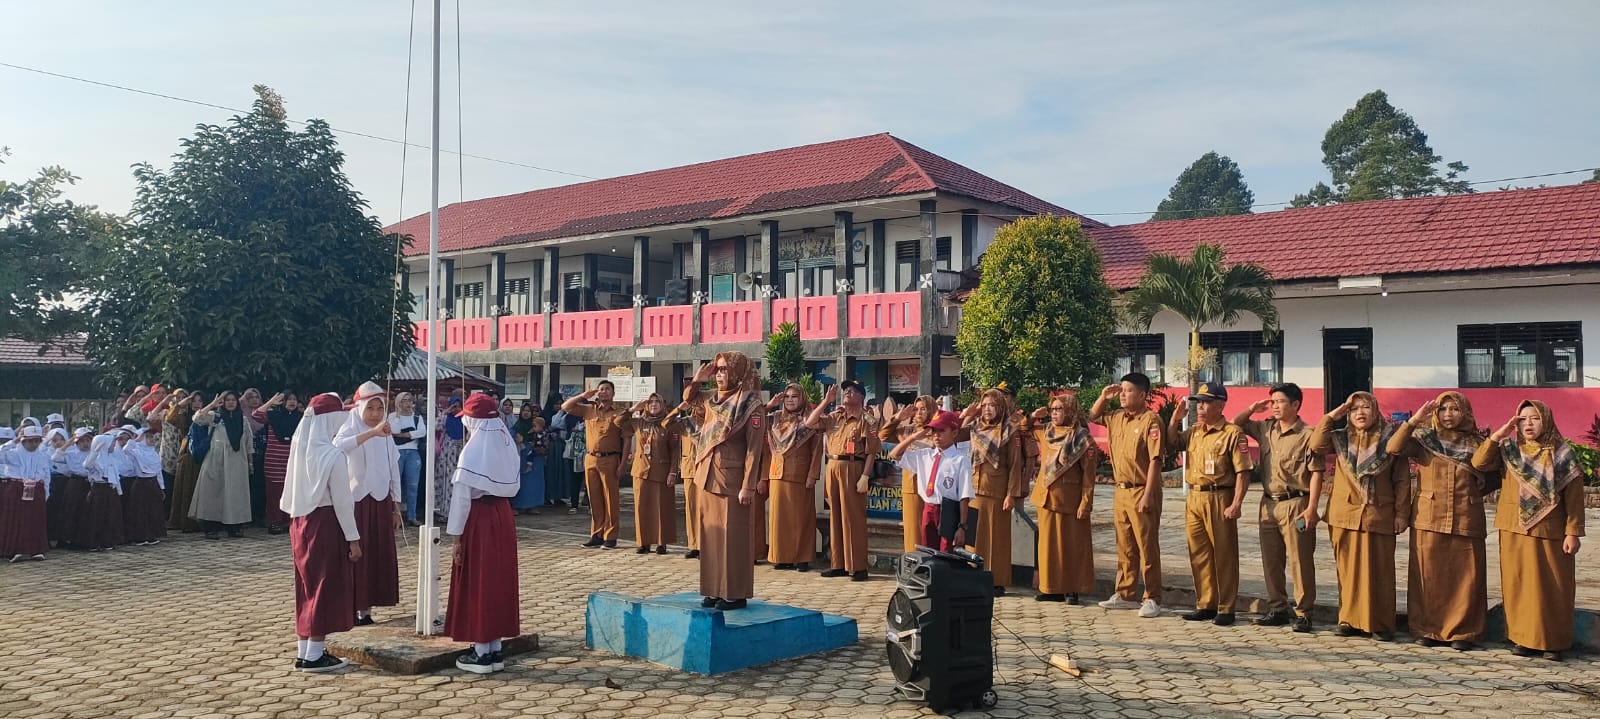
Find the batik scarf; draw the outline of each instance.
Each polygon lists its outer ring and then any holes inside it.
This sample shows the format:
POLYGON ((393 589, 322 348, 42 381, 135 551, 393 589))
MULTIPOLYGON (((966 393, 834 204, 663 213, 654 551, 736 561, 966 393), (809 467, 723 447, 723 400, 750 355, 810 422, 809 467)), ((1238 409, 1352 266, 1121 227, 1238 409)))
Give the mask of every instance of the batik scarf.
POLYGON ((996 422, 990 425, 982 420, 981 409, 976 423, 971 433, 971 442, 974 464, 988 463, 991 467, 999 467, 1005 448, 1014 438, 1016 427, 1012 414, 1009 396, 998 390, 992 389, 984 393, 983 398, 993 398, 998 410, 998 417, 996 422))
POLYGON ((728 366, 728 382, 731 389, 704 403, 704 415, 696 440, 697 453, 696 464, 703 462, 726 441, 751 420, 751 416, 762 403, 755 389, 756 372, 753 364, 745 354, 734 352, 724 352, 717 355, 713 362, 722 361, 728 366))
POLYGON ((771 414, 768 432, 772 452, 776 455, 784 455, 793 447, 804 444, 815 432, 803 425, 811 409, 809 399, 800 385, 791 383, 785 389, 785 393, 792 389, 799 391, 802 401, 799 409, 792 412, 785 409, 780 405, 779 409, 771 414))
POLYGON ((1518 413, 1530 406, 1538 409, 1543 421, 1544 432, 1531 443, 1524 445, 1518 437, 1509 438, 1501 442, 1502 455, 1517 479, 1518 493, 1518 517, 1522 531, 1527 531, 1544 519, 1559 503, 1561 494, 1571 481, 1581 481, 1581 469, 1570 446, 1554 424, 1553 413, 1543 401, 1528 400, 1519 405, 1518 413))
POLYGON ((1453 401, 1461 408, 1462 417, 1456 429, 1442 427, 1436 414, 1431 420, 1430 426, 1416 429, 1412 436, 1424 450, 1459 469, 1466 470, 1480 481, 1479 490, 1486 493, 1498 488, 1500 481, 1498 472, 1484 473, 1473 467, 1472 456, 1484 439, 1484 434, 1476 424, 1470 402, 1460 392, 1451 391, 1440 394, 1436 401, 1439 406, 1453 401))
POLYGON ((1350 422, 1344 430, 1333 433, 1332 440, 1338 462, 1355 481, 1355 485, 1366 505, 1376 504, 1376 489, 1377 475, 1388 467, 1392 459, 1387 450, 1388 441, 1397 429, 1393 423, 1385 421, 1379 412, 1376 398, 1367 393, 1357 393, 1352 397, 1370 402, 1378 424, 1370 431, 1359 430, 1350 422))

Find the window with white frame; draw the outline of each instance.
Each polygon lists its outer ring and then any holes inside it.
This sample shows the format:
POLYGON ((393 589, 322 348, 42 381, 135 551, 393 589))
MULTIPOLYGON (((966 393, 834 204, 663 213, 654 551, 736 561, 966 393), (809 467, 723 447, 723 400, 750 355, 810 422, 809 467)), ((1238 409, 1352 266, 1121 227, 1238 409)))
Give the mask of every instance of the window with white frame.
POLYGON ((1533 323, 1458 325, 1459 386, 1464 387, 1582 387, 1582 322, 1533 323))
POLYGON ((460 319, 479 318, 484 316, 484 283, 480 282, 456 284, 454 298, 454 319, 460 319))
POLYGON ((510 315, 522 315, 530 313, 531 301, 531 280, 527 278, 505 280, 505 302, 504 313, 510 315))

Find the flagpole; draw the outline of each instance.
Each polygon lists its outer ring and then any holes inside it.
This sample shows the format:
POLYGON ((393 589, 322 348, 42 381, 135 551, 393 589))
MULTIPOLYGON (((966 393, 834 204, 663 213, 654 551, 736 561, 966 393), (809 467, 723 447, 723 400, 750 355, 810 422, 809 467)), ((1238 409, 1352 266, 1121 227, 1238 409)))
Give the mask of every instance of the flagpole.
MULTIPOLYGON (((440 86, 441 0, 433 0, 431 127, 430 161, 431 191, 429 222, 429 251, 427 305, 428 336, 426 382, 428 402, 437 407, 437 351, 440 340, 437 267, 439 259, 440 115, 440 86)), ((420 440, 425 443, 424 482, 420 490, 425 496, 424 524, 418 546, 416 617, 415 631, 424 637, 442 632, 442 619, 439 615, 439 530, 435 523, 437 509, 434 489, 437 475, 436 461, 437 447, 432 435, 440 429, 429 424, 429 433, 420 440)))

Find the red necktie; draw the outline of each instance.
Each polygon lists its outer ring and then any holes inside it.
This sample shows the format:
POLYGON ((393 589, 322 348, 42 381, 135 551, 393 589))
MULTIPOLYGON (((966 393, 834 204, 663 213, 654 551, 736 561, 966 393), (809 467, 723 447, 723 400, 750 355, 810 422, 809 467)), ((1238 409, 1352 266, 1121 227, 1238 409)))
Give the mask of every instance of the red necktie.
POLYGON ((932 496, 934 492, 937 474, 942 458, 942 451, 936 454, 930 471, 925 494, 932 496))

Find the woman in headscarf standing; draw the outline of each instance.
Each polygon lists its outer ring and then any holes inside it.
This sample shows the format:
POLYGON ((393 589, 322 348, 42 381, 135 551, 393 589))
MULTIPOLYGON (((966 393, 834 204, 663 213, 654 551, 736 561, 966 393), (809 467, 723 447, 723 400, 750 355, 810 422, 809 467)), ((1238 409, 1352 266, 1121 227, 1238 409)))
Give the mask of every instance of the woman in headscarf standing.
POLYGON ((224 529, 231 538, 243 536, 243 527, 251 522, 250 475, 253 451, 253 436, 237 393, 229 391, 223 393, 195 415, 193 422, 210 432, 210 445, 200 465, 199 474, 188 512, 190 517, 203 523, 207 539, 218 539, 224 529))
POLYGON ((1472 467, 1472 456, 1485 437, 1476 424, 1470 403, 1460 392, 1449 391, 1423 404, 1395 433, 1387 445, 1390 454, 1411 460, 1418 472, 1408 568, 1408 626, 1418 645, 1435 646, 1448 643, 1457 650, 1469 650, 1484 638, 1487 616, 1486 524, 1483 497, 1499 485, 1498 468, 1488 474, 1472 467))
POLYGON ((1496 511, 1507 634, 1513 653, 1523 657, 1542 652, 1544 658, 1558 662, 1573 643, 1576 589, 1575 557, 1586 529, 1582 473, 1572 450, 1556 426, 1551 410, 1543 401, 1526 400, 1519 407, 1518 414, 1488 437, 1473 454, 1473 466, 1482 471, 1503 469, 1505 480, 1496 511))
POLYGON ((790 383, 769 405, 767 440, 771 465, 761 484, 766 485, 771 504, 769 513, 770 537, 768 560, 779 570, 809 571, 811 562, 816 558, 816 532, 815 485, 822 467, 822 435, 804 425, 812 408, 802 385, 790 383))
POLYGON ((722 352, 698 371, 682 397, 699 418, 694 482, 700 485, 699 496, 701 529, 700 590, 703 607, 725 610, 743 609, 753 594, 754 572, 749 505, 756 500, 766 446, 762 403, 756 390, 757 373, 753 362, 740 352, 722 352), (714 380, 716 389, 713 397, 702 396, 701 384, 714 380))
POLYGON ((971 434, 971 457, 973 466, 975 496, 970 505, 978 514, 976 529, 967 535, 977 554, 984 557, 993 575, 995 595, 1003 595, 1012 578, 1011 553, 1011 511, 1025 495, 1023 468, 1024 457, 1010 393, 997 387, 986 391, 979 402, 965 412, 971 434))
POLYGON ((532 404, 523 404, 511 427, 510 434, 517 443, 521 462, 520 487, 511 503, 512 509, 521 514, 538 514, 538 507, 544 506, 546 495, 545 454, 549 451, 544 439, 544 420, 536 415, 532 404))
POLYGON ((167 412, 164 434, 169 430, 177 435, 173 465, 173 479, 168 483, 169 507, 168 529, 187 533, 199 531, 201 526, 188 514, 198 480, 200 463, 192 457, 188 438, 195 414, 202 408, 201 394, 197 391, 187 395, 167 412))
POLYGON ((363 540, 361 558, 354 565, 356 624, 372 625, 371 609, 375 606, 395 606, 399 601, 396 534, 403 526, 402 491, 397 447, 392 440, 393 432, 387 420, 388 410, 384 388, 367 381, 356 391, 354 408, 349 411, 332 443, 345 453, 358 531, 363 540))
MULTIPOLYGON (((464 439, 464 427, 461 417, 462 398, 452 397, 446 407, 436 418, 435 426, 439 427, 439 443, 435 463, 434 491, 435 495, 435 520, 442 520, 450 504, 451 477, 458 462, 460 452, 464 439)), ((419 502, 418 512, 423 511, 423 504, 419 502)))
POLYGON ((1368 392, 1357 392, 1320 420, 1311 440, 1313 453, 1336 456, 1335 482, 1326 514, 1335 558, 1339 589, 1339 622, 1334 632, 1342 637, 1368 633, 1380 641, 1391 641, 1396 625, 1395 538, 1410 526, 1411 486, 1407 464, 1388 453, 1387 447, 1396 427, 1382 418, 1376 398, 1368 392), (1334 429, 1334 422, 1348 418, 1346 428, 1334 429))
POLYGON ((622 423, 623 430, 631 434, 633 441, 633 460, 630 473, 633 478, 637 554, 648 554, 653 547, 656 554, 667 554, 667 544, 676 541, 674 486, 676 482, 680 443, 676 434, 669 425, 667 406, 659 394, 652 393, 646 400, 633 406, 622 423))
POLYGON ((514 440, 489 395, 475 395, 465 403, 466 427, 470 433, 451 481, 455 484, 445 533, 457 537, 444 631, 455 640, 473 643, 473 649, 456 660, 457 668, 483 675, 503 669, 502 638, 520 635, 519 595, 516 527, 508 497, 518 494, 520 461, 514 440))
POLYGON ((159 436, 159 450, 164 485, 166 489, 164 496, 164 506, 165 516, 171 518, 178 459, 182 442, 188 427, 187 413, 182 427, 177 427, 169 420, 174 410, 188 403, 188 392, 182 388, 174 390, 165 407, 159 410, 162 419, 159 436))
POLYGON ((327 672, 346 666, 348 661, 326 653, 323 645, 326 634, 351 630, 355 619, 353 564, 363 556, 344 452, 331 443, 347 417, 340 398, 332 393, 313 396, 292 440, 284 492, 278 508, 290 516, 289 532, 295 572, 295 623, 298 646, 295 670, 307 672, 327 672))
POLYGON ((267 505, 263 452, 266 445, 266 422, 256 419, 256 413, 263 405, 264 400, 259 390, 255 388, 248 388, 240 394, 240 402, 252 441, 250 457, 250 484, 252 521, 265 524, 267 505))
MULTIPOLYGON (((915 401, 898 412, 880 429, 880 441, 887 443, 911 442, 938 412, 937 401, 931 395, 918 396, 915 401)), ((902 470, 902 516, 904 552, 914 551, 923 538, 921 528, 923 508, 916 472, 902 470)), ((934 445, 928 439, 918 440, 906 451, 930 448, 934 445)))
POLYGON ((1092 507, 1098 457, 1095 444, 1089 434, 1081 408, 1074 394, 1063 393, 1052 396, 1047 407, 1036 410, 1028 427, 1039 449, 1039 468, 1030 499, 1038 511, 1038 531, 1039 601, 1063 601, 1077 605, 1081 594, 1094 591, 1095 577, 1090 515, 1092 507))
POLYGON ((262 455, 262 470, 266 491, 266 527, 269 534, 282 534, 288 530, 289 518, 280 507, 287 468, 290 445, 302 416, 302 410, 297 396, 291 392, 279 392, 252 414, 252 418, 265 426, 265 446, 262 455))

